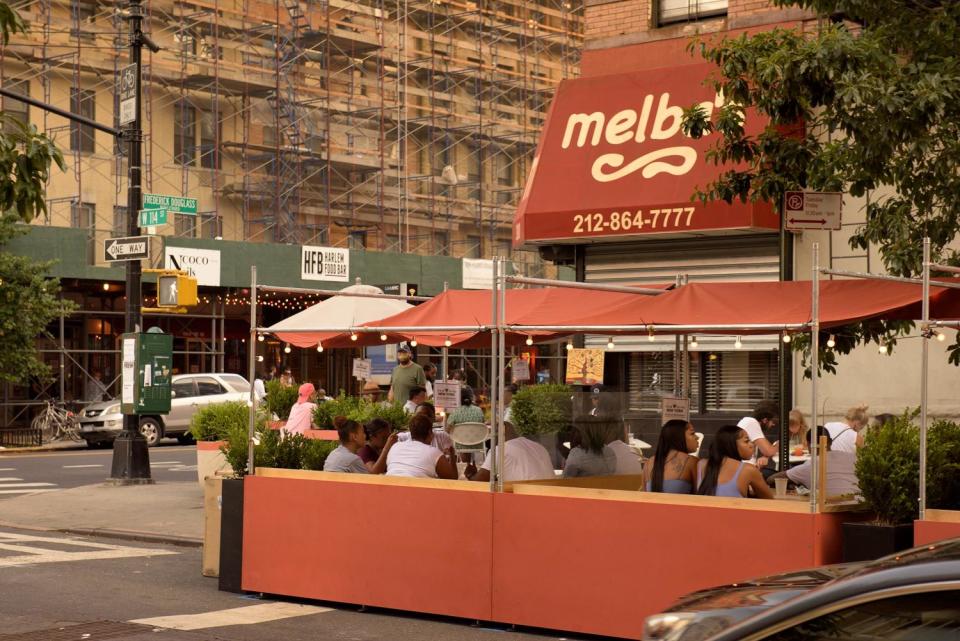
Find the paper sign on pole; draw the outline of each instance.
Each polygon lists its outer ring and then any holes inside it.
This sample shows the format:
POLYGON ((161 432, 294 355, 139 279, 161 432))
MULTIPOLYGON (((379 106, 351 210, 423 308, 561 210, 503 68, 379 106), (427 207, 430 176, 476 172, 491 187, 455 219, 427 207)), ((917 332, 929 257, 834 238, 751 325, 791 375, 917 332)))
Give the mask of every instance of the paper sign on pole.
POLYGON ((661 404, 662 423, 672 420, 681 420, 689 422, 690 404, 690 399, 671 397, 662 397, 661 404))
POLYGON ((135 401, 136 367, 136 340, 132 338, 123 339, 122 354, 121 387, 121 403, 132 405, 135 401))
POLYGON ((521 357, 513 359, 512 364, 512 380, 515 382, 529 381, 531 376, 530 367, 530 361, 521 357))
POLYGON ((372 360, 370 359, 355 358, 353 361, 352 375, 356 378, 362 380, 369 380, 372 372, 372 360))
POLYGON ((444 381, 435 381, 433 384, 434 397, 433 398, 435 407, 442 409, 448 413, 461 406, 461 381, 451 380, 444 381))

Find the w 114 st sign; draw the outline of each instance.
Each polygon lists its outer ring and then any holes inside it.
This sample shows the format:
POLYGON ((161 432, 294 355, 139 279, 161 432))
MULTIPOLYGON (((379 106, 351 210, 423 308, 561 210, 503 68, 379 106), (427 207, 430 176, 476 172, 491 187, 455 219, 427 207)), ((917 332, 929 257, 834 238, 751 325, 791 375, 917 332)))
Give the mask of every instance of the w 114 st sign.
POLYGON ((841 230, 842 192, 787 191, 785 195, 783 212, 785 228, 789 230, 841 230))

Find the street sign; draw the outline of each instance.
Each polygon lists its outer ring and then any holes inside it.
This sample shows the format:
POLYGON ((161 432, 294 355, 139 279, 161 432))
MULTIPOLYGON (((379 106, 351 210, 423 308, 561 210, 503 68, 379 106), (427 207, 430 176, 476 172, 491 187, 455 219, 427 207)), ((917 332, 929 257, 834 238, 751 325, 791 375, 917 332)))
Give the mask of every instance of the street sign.
POLYGON ((104 260, 107 262, 114 262, 132 260, 148 259, 150 256, 149 236, 138 236, 136 237, 112 238, 104 240, 104 260))
POLYGON ((120 99, 119 110, 119 123, 121 126, 134 122, 136 115, 136 84, 137 64, 130 64, 121 69, 119 80, 119 95, 120 99))
POLYGON ((785 228, 789 230, 840 230, 841 226, 842 192, 787 191, 785 195, 784 204, 784 212, 785 228))
POLYGON ((194 198, 189 198, 156 194, 144 193, 143 198, 142 209, 147 210, 165 209, 170 212, 193 215, 197 215, 198 205, 198 201, 194 198))
POLYGON ((168 224, 168 214, 166 209, 146 209, 139 211, 139 218, 138 223, 140 227, 149 227, 168 224))

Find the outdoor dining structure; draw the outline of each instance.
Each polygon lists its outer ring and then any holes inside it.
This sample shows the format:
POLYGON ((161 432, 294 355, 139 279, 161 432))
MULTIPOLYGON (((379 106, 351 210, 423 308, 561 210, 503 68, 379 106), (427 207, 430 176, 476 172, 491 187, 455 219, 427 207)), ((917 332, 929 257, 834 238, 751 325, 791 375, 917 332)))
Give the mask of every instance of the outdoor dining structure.
MULTIPOLYGON (((641 638, 643 618, 668 606, 681 595, 709 586, 839 561, 841 523, 868 518, 848 503, 827 502, 818 481, 817 447, 811 447, 813 480, 809 500, 727 498, 642 492, 640 476, 613 476, 502 483, 503 460, 493 462, 490 483, 269 469, 249 469, 244 484, 242 588, 249 591, 627 638, 641 638)), ((932 326, 959 326, 960 284, 950 279, 931 281, 928 245, 923 279, 903 279, 820 269, 815 245, 813 271, 808 282, 694 283, 670 289, 588 285, 505 275, 496 259, 491 291, 448 291, 390 317, 350 326, 324 325, 297 328, 301 337, 314 332, 326 349, 404 340, 437 347, 490 347, 492 358, 492 442, 504 442, 504 372, 507 345, 582 334, 680 336, 688 335, 811 334, 812 371, 817 373, 820 332, 858 321, 877 318, 919 320, 924 337, 921 409, 921 475, 925 470, 927 337, 932 326)), ((817 376, 812 376, 811 416, 818 423, 817 376)), ((960 535, 960 524, 949 524, 935 536, 960 535)), ((925 484, 921 476, 920 523, 924 520, 925 484)), ((252 316, 255 320, 257 288, 254 275, 252 316)), ((251 339, 267 328, 253 327, 251 339)))

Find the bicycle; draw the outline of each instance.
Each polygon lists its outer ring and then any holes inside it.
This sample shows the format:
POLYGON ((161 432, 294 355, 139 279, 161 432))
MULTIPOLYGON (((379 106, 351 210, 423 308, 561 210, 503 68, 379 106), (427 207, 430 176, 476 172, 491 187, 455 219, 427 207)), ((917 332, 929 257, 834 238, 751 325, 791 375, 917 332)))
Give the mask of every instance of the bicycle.
POLYGON ((79 421, 75 413, 66 409, 63 405, 50 401, 46 401, 46 406, 43 411, 35 417, 31 423, 31 428, 41 431, 42 442, 50 442, 67 438, 78 442, 83 440, 80 431, 79 421))

